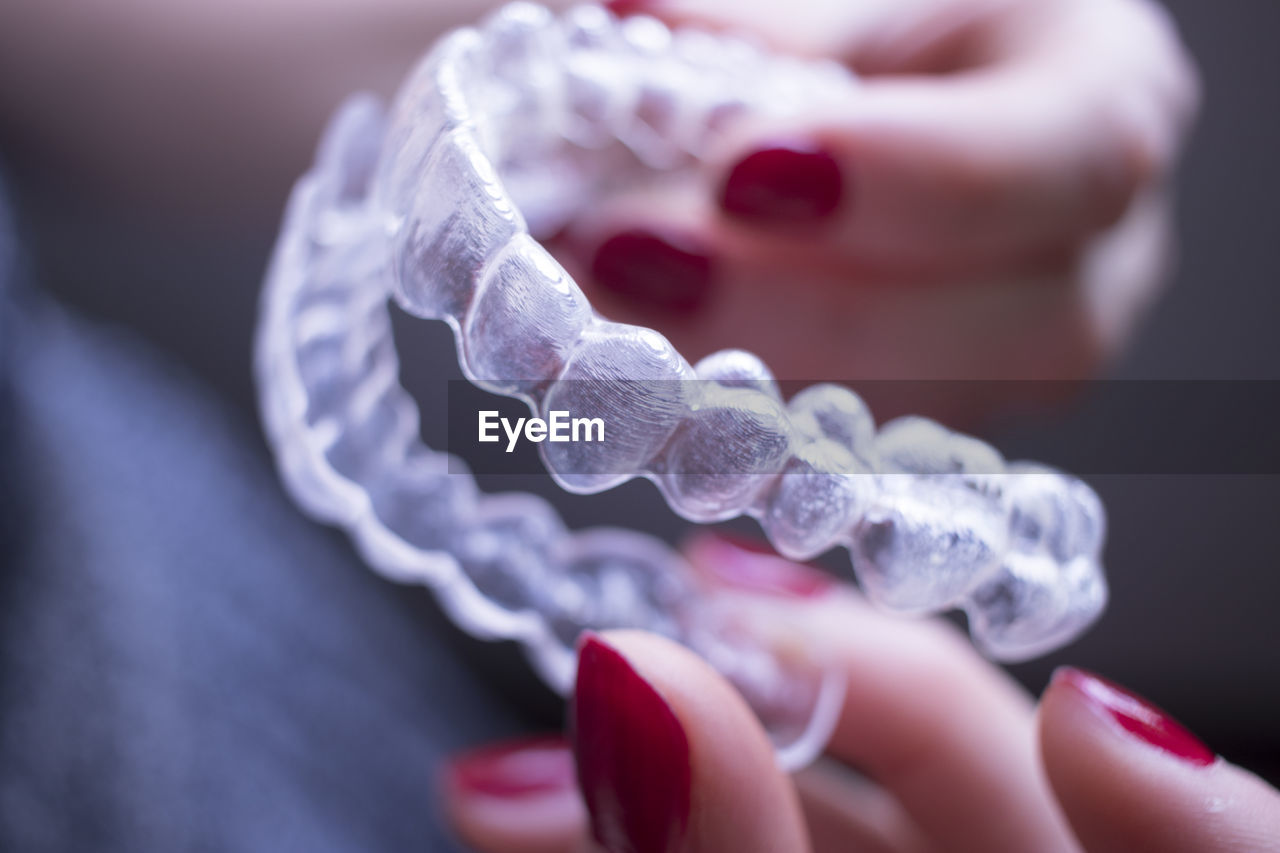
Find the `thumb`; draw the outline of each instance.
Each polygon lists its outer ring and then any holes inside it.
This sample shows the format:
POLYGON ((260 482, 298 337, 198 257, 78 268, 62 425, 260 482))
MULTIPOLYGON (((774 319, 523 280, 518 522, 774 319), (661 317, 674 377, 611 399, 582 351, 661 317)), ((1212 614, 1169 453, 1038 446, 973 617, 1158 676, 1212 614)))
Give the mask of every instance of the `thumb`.
POLYGON ((1162 850, 1170 853, 1241 850, 1280 851, 1280 793, 1252 774, 1217 757, 1208 748, 1159 709, 1122 688, 1078 669, 1059 669, 1042 700, 1039 713, 1041 749, 1049 780, 1077 836, 1089 851, 1162 850))
POLYGON ((809 845, 795 789, 777 765, 768 738, 743 700, 713 669, 689 651, 662 637, 633 631, 618 631, 587 635, 580 644, 577 681, 571 707, 571 731, 581 789, 590 814, 593 836, 611 853, 681 853, 808 851, 809 845))

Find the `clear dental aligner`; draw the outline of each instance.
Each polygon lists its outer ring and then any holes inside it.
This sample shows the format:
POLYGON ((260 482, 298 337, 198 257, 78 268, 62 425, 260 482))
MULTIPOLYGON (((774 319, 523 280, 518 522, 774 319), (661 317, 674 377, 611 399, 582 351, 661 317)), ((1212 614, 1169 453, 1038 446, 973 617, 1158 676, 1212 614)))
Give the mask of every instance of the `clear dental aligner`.
POLYGON ((992 447, 916 417, 877 427, 859 396, 839 385, 817 385, 784 402, 766 366, 746 351, 719 352, 692 366, 653 330, 605 321, 595 314, 575 282, 531 235, 553 233, 594 198, 658 174, 698 180, 698 165, 726 126, 746 116, 804 111, 857 82, 838 66, 769 57, 743 43, 695 32, 670 32, 651 18, 614 19, 597 7, 579 7, 559 19, 537 6, 517 4, 440 42, 405 84, 389 118, 372 98, 350 100, 327 130, 314 168, 295 188, 267 281, 258 341, 257 370, 265 423, 291 494, 313 515, 348 529, 369 564, 392 580, 429 585, 456 623, 476 636, 519 640, 550 685, 565 692, 573 677, 575 637, 586 628, 639 627, 667 634, 697 649, 741 688, 774 737, 783 764, 799 767, 822 748, 841 698, 839 682, 816 663, 781 662, 760 647, 702 590, 680 555, 651 537, 624 530, 567 531, 548 503, 528 494, 480 494, 460 462, 421 444, 417 403, 400 387, 387 298, 414 316, 444 320, 456 331, 461 368, 477 386, 525 400, 537 416, 556 410, 603 414, 622 438, 599 444, 542 444, 548 471, 569 491, 597 492, 639 475, 654 480, 675 512, 697 523, 753 515, 782 555, 806 560, 839 544, 849 549, 863 591, 880 606, 916 614, 963 607, 977 645, 991 657, 1017 661, 1057 648, 1088 626, 1106 603, 1100 560, 1106 516, 1095 494, 1079 481, 1034 463, 1007 464, 992 447))

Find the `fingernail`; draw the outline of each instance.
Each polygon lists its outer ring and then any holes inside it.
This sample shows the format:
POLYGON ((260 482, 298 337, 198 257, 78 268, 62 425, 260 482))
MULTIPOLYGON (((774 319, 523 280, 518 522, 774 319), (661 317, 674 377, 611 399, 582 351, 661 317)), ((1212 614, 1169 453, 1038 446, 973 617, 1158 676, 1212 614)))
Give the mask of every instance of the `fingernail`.
POLYGON ((605 8, 619 18, 651 11, 660 0, 609 0, 604 3, 605 8))
POLYGON ((690 547, 698 552, 698 565, 706 570, 713 580, 728 587, 750 592, 789 598, 810 599, 822 597, 836 588, 835 582, 823 572, 781 558, 765 541, 722 533, 704 534, 690 547))
POLYGON ((845 181, 836 159, 822 147, 805 144, 786 144, 758 149, 740 160, 731 170, 722 188, 719 205, 727 214, 760 221, 800 223, 813 222, 830 217, 841 204, 845 191, 845 181))
POLYGON ((621 232, 604 241, 596 250, 591 269, 594 280, 600 287, 641 306, 685 313, 695 311, 706 303, 710 293, 714 270, 713 258, 694 242, 669 235, 661 236, 650 231, 637 229, 621 232))
POLYGON ((449 780, 460 791, 466 794, 503 798, 515 798, 570 789, 575 785, 575 773, 572 754, 567 741, 562 737, 542 737, 506 741, 489 745, 458 755, 450 760, 447 770, 449 780))
POLYGON ((1053 683, 1064 682, 1076 690, 1094 710, 1121 727, 1126 732, 1176 757, 1196 766, 1208 766, 1216 760, 1215 754, 1192 733, 1161 709, 1130 691, 1102 677, 1071 667, 1063 667, 1054 672, 1053 683))
POLYGON ((576 757, 579 783, 587 806, 596 840, 612 853, 662 853, 676 849, 682 838, 689 818, 691 777, 689 744, 681 724, 663 697, 631 667, 625 657, 595 634, 587 634, 580 640, 577 679, 571 710, 570 730, 576 757))

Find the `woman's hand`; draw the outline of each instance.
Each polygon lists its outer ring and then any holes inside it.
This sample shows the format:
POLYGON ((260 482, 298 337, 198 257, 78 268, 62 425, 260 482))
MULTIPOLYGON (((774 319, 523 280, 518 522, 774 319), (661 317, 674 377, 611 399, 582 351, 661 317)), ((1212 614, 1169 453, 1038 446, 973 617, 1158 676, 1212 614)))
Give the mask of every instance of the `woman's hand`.
POLYGON ((685 649, 652 635, 617 631, 589 639, 582 647, 570 740, 493 747, 461 757, 451 766, 444 783, 446 810, 463 839, 479 850, 494 853, 563 853, 598 850, 632 853, 802 853, 809 850, 1166 851, 1280 850, 1280 792, 1214 754, 1164 713, 1122 689, 1080 670, 1059 670, 1037 707, 1005 674, 981 660, 949 624, 896 619, 871 609, 850 590, 810 581, 802 567, 705 539, 689 551, 699 568, 723 582, 746 578, 751 588, 731 592, 773 639, 829 649, 848 680, 848 696, 826 759, 791 778, 778 771, 765 734, 740 697, 719 675, 685 649))
POLYGON ((1123 342, 1141 308, 1151 299, 1166 267, 1171 210, 1165 185, 1198 102, 1198 79, 1165 12, 1148 0, 803 0, 787 4, 754 0, 629 0, 612 4, 620 12, 643 11, 672 23, 746 32, 784 51, 843 60, 864 77, 844 104, 779 125, 755 123, 738 129, 714 159, 710 185, 639 192, 613 201, 569 232, 565 254, 591 282, 593 302, 610 316, 659 326, 691 359, 727 346, 752 348, 785 379, 1077 379, 1087 377, 1123 342))

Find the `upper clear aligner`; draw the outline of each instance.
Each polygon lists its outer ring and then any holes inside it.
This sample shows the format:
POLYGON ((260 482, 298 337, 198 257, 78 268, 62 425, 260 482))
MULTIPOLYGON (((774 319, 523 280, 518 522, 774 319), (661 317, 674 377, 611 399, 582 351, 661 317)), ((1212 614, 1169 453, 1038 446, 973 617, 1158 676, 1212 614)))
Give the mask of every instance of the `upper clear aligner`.
POLYGON ((539 7, 518 3, 441 41, 404 85, 389 120, 376 100, 358 96, 342 108, 324 137, 315 167, 296 187, 267 280, 256 358, 264 418, 290 492, 313 514, 349 529, 370 565, 396 580, 429 584, 456 623, 477 636, 519 639, 548 682, 564 691, 573 677, 573 641, 583 628, 638 626, 682 639, 725 669, 774 728, 786 765, 798 766, 822 748, 837 693, 829 679, 810 679, 801 690, 767 653, 726 635, 681 556, 653 538, 622 530, 568 532, 548 503, 530 495, 482 495, 459 462, 420 443, 417 405, 401 386, 386 297, 415 316, 445 320, 454 328, 463 372, 478 386, 526 401, 534 412, 601 410, 623 438, 602 444, 542 444, 548 471, 569 491, 597 492, 639 475, 654 480, 675 512, 697 523, 753 515, 781 554, 801 561, 843 544, 867 596, 883 607, 916 614, 963 607, 978 647, 999 660, 1024 660, 1071 641, 1099 615, 1108 597, 1100 562, 1106 516, 1097 495, 1082 482, 1040 465, 1006 462, 988 445, 921 418, 901 418, 878 429, 861 398, 842 385, 814 385, 784 403, 769 370, 751 353, 725 350, 690 366, 658 332, 600 319, 570 276, 529 233, 552 234, 593 198, 655 171, 693 174, 724 128, 746 115, 787 115, 848 94, 857 81, 840 67, 769 56, 741 41, 666 28, 652 18, 615 19, 598 7, 580 7, 558 19, 539 7), (601 401, 601 382, 618 389, 601 401))

